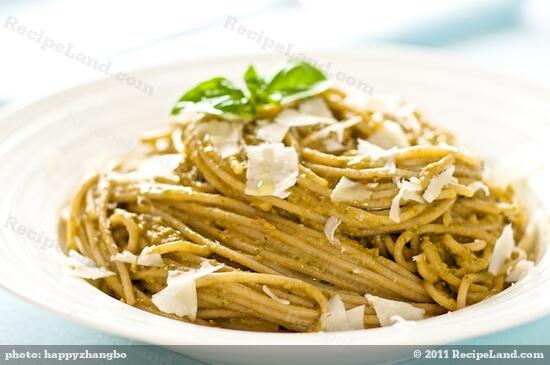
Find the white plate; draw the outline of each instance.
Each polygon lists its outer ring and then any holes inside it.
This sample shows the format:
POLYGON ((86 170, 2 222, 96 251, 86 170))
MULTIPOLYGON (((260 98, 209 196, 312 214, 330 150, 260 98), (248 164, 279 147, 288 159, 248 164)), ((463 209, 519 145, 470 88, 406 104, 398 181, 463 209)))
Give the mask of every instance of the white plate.
MULTIPOLYGON (((30 301, 47 308, 67 318, 104 331, 161 345, 242 344, 318 345, 337 344, 438 344, 480 335, 523 323, 549 313, 550 259, 545 254, 532 276, 489 300, 452 314, 421 321, 413 328, 406 329, 393 327, 341 333, 285 334, 252 333, 196 326, 150 314, 123 304, 105 295, 81 279, 63 277, 56 236, 59 210, 82 175, 91 168, 100 166, 110 157, 119 156, 132 149, 141 130, 165 126, 172 104, 187 87, 208 77, 222 74, 238 80, 251 61, 262 70, 268 70, 283 58, 264 54, 185 62, 155 67, 136 73, 135 77, 154 86, 154 95, 150 96, 113 79, 102 80, 65 91, 14 111, 0 121, 0 190, 2 194, 0 209, 0 283, 9 290, 30 301)), ((329 67, 329 73, 369 84, 378 92, 398 92, 419 105, 435 120, 451 128, 466 146, 489 160, 495 160, 510 152, 514 146, 543 140, 540 130, 550 122, 550 92, 528 84, 469 67, 430 53, 399 49, 370 49, 359 52, 313 53, 313 57, 329 67)), ((203 360, 253 364, 257 358, 251 349, 226 357, 224 351, 186 348, 181 350, 203 360)), ((319 363, 333 360, 326 345, 309 354, 307 347, 288 356, 293 359, 306 358, 319 363)), ((533 181, 532 201, 538 200, 536 210, 549 205, 550 198, 542 187, 548 179, 542 175, 533 181)), ((363 347, 337 360, 342 364, 371 356, 374 349, 363 347)))

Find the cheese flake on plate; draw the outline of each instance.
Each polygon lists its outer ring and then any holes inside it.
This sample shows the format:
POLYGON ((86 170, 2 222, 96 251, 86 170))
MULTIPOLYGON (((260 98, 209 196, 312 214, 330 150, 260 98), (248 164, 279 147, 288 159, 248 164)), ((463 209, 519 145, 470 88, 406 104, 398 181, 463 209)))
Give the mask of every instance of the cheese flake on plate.
POLYGON ((451 165, 441 173, 431 179, 429 184, 426 189, 422 197, 429 203, 433 202, 440 194, 443 188, 453 181, 453 176, 455 169, 454 165, 451 165))
POLYGON ((120 253, 111 256, 111 261, 117 261, 131 264, 135 264, 143 266, 163 266, 163 262, 160 254, 152 253, 151 252, 155 247, 149 246, 144 248, 138 256, 126 250, 120 253))
POLYGON ((515 246, 514 236, 512 227, 509 223, 503 230, 502 234, 496 241, 490 260, 488 270, 492 275, 497 275, 500 269, 504 263, 506 259, 510 257, 512 253, 515 246))
POLYGON ((209 122, 201 123, 198 127, 198 131, 207 135, 209 140, 216 149, 222 158, 225 158, 233 155, 239 152, 241 148, 240 146, 240 142, 242 138, 242 123, 222 121, 211 121, 209 122))
POLYGON ((398 186, 399 190, 392 200, 390 208, 389 217, 391 220, 397 223, 400 223, 400 204, 403 199, 403 201, 412 200, 421 203, 425 202, 418 192, 422 189, 419 178, 413 177, 408 180, 404 179, 400 181, 398 178, 394 178, 394 183, 398 186))
POLYGON ((266 285, 262 285, 262 291, 272 299, 276 301, 281 304, 285 305, 289 305, 290 303, 290 301, 285 299, 280 298, 266 285))
POLYGON ((401 320, 412 321, 424 319, 425 313, 424 309, 415 307, 408 303, 383 298, 369 294, 364 295, 373 307, 375 311, 381 326, 388 326, 393 325, 396 321, 396 319, 401 320))
POLYGON ((340 143, 342 143, 344 138, 344 133, 345 129, 352 127, 362 121, 361 117, 356 116, 344 121, 337 122, 330 125, 315 132, 310 134, 307 138, 309 140, 316 140, 324 138, 328 138, 333 132, 336 136, 336 140, 340 143))
POLYGON ((330 216, 327 220, 324 227, 324 231, 325 235, 329 241, 329 242, 334 243, 338 243, 339 241, 335 236, 335 234, 336 230, 341 223, 341 221, 338 217, 334 216, 330 216))
POLYGON ((317 116, 325 118, 330 118, 334 119, 332 113, 327 105, 325 101, 322 97, 313 97, 304 100, 300 103, 298 109, 301 113, 306 114, 317 116))
POLYGON ((480 181, 476 181, 467 185, 467 187, 473 191, 474 193, 479 190, 480 190, 484 192, 485 196, 489 196, 491 194, 487 185, 480 181))
POLYGON ((197 292, 195 280, 208 275, 222 268, 223 264, 213 266, 206 261, 203 261, 199 269, 193 269, 186 271, 173 270, 168 272, 167 285, 166 287, 152 296, 152 302, 159 310, 165 313, 174 314, 180 317, 186 316, 192 320, 195 320, 198 307, 197 292))
POLYGON ((373 134, 369 136, 368 141, 385 149, 389 149, 393 147, 402 148, 410 147, 410 144, 403 130, 399 124, 395 122, 386 120, 382 124, 373 134))
POLYGON ((346 311, 345 306, 340 296, 337 294, 328 301, 328 312, 321 317, 322 329, 325 331, 340 331, 364 329, 364 314, 365 304, 346 311))
POLYGON ((247 163, 246 184, 245 193, 254 196, 275 196, 284 199, 289 195, 287 189, 295 185, 298 174, 298 157, 294 148, 284 146, 281 142, 247 147, 247 155, 248 159, 247 163))
POLYGON ((264 125, 258 129, 256 135, 259 139, 272 143, 282 142, 288 131, 290 127, 286 125, 275 123, 270 123, 265 125, 264 125))
POLYGON ((342 177, 332 191, 331 196, 331 200, 336 202, 355 201, 363 201, 370 198, 372 191, 368 187, 361 183, 357 182, 351 180, 346 177, 342 177))
POLYGON ((275 123, 283 125, 290 127, 298 127, 315 125, 320 124, 330 124, 336 122, 332 117, 330 118, 310 114, 306 114, 294 109, 286 109, 279 113, 275 119, 275 123))
POLYGON ((509 267, 507 271, 507 275, 504 281, 512 283, 516 282, 527 276, 534 268, 535 265, 533 261, 528 260, 524 259, 519 259, 514 265, 509 267))
POLYGON ((93 260, 89 258, 82 255, 74 250, 70 250, 67 257, 65 258, 66 268, 70 274, 83 278, 88 279, 98 279, 114 275, 116 274, 112 272, 103 267, 98 267, 93 260))

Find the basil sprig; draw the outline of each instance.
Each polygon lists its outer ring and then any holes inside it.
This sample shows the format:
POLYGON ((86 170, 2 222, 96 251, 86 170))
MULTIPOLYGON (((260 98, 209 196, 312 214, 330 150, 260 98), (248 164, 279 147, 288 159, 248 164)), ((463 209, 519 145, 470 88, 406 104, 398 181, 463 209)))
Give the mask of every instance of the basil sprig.
POLYGON ((202 82, 186 92, 178 101, 172 110, 172 114, 177 116, 180 112, 195 111, 210 114, 231 117, 243 117, 248 118, 253 117, 262 106, 270 104, 284 104, 321 93, 327 89, 329 85, 326 77, 319 69, 308 63, 301 61, 289 61, 276 70, 269 78, 263 78, 258 74, 254 66, 250 65, 244 75, 246 90, 240 89, 227 79, 222 77, 215 77, 206 81, 202 82))

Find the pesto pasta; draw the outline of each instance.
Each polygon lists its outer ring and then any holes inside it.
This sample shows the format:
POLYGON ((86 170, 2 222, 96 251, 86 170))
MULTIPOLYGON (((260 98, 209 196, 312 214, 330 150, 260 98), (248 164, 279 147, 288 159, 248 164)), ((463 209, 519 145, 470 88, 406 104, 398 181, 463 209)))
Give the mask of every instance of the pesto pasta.
POLYGON ((89 280, 97 288, 127 304, 160 315, 202 325, 242 330, 300 332, 351 330, 390 325, 401 320, 417 320, 464 308, 498 293, 517 280, 532 266, 535 237, 522 207, 516 200, 511 186, 499 186, 485 177, 483 163, 478 157, 458 147, 452 134, 430 123, 416 107, 394 97, 355 95, 331 86, 319 70, 308 64, 293 62, 268 79, 262 78, 250 67, 244 78, 249 91, 242 91, 221 77, 206 81, 185 94, 174 109, 174 118, 168 127, 142 135, 144 150, 85 177, 73 196, 64 222, 69 266, 74 273, 89 280))

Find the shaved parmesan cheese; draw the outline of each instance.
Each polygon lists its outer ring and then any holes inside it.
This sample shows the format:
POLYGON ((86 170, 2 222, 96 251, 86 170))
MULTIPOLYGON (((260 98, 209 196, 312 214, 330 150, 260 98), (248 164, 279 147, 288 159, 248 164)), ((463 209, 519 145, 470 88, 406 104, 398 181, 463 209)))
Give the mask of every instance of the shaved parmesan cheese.
POLYGON ((348 329, 351 330, 357 330, 364 329, 364 319, 365 305, 361 305, 346 311, 346 315, 348 324, 348 329))
POLYGON ((413 132, 417 133, 421 133, 421 128, 420 123, 417 118, 415 114, 416 109, 417 109, 415 105, 411 104, 406 104, 399 108, 395 114, 395 117, 404 124, 408 126, 413 132))
POLYGON ((120 252, 116 254, 111 256, 111 261, 116 261, 125 263, 134 264, 137 262, 137 256, 134 254, 126 250, 124 250, 124 251, 120 253, 120 252))
POLYGON ((300 104, 298 109, 301 113, 306 114, 317 116, 325 118, 333 118, 333 114, 328 107, 325 101, 322 97, 314 97, 303 100, 300 104))
POLYGON ((258 129, 256 135, 260 139, 272 143, 282 142, 287 133, 289 129, 289 126, 276 123, 270 123, 263 126, 258 129))
POLYGON ((505 279, 506 282, 516 282, 527 276, 534 268, 534 262, 525 259, 521 259, 514 266, 509 267, 507 271, 507 275, 505 279))
POLYGON ((406 320, 400 316, 399 315, 395 315, 390 317, 390 321, 394 322, 393 323, 393 327, 396 328, 400 328, 405 329, 412 328, 418 325, 417 321, 412 321, 406 320))
POLYGON ((327 152, 336 152, 344 150, 348 149, 347 148, 346 146, 332 138, 327 138, 322 141, 327 152))
POLYGON ((337 294, 328 301, 328 313, 324 314, 321 319, 322 329, 325 331, 344 331, 349 330, 364 329, 364 312, 365 306, 363 305, 346 311, 344 304, 339 295, 337 294))
POLYGON ((346 177, 342 177, 337 184, 333 190, 331 194, 331 200, 336 202, 343 201, 363 201, 369 199, 372 194, 372 191, 368 189, 365 185, 351 180, 346 177))
POLYGON ((186 272, 177 270, 168 272, 167 285, 166 287, 152 296, 152 302, 159 310, 165 313, 174 314, 181 317, 187 316, 192 320, 196 320, 197 306, 197 293, 195 281, 199 278, 206 276, 222 268, 223 264, 213 266, 206 261, 203 261, 199 269, 192 269, 186 272))
POLYGON ((144 159, 138 166, 138 170, 135 172, 145 179, 151 179, 158 177, 177 178, 174 172, 183 161, 185 157, 181 154, 161 154, 144 159))
POLYGON ((430 203, 434 201, 440 194, 443 188, 447 185, 453 181, 453 176, 455 169, 454 165, 452 165, 446 169, 442 172, 436 176, 432 178, 423 195, 423 197, 426 201, 430 203))
POLYGON ((357 152, 358 156, 365 157, 367 156, 374 160, 377 160, 381 158, 386 156, 388 151, 366 140, 358 138, 357 141, 357 152))
POLYGON ((424 309, 415 307, 408 303, 386 299, 369 294, 364 295, 373 307, 375 311, 381 326, 389 326, 395 323, 397 316, 407 321, 420 320, 424 318, 425 313, 424 309))
POLYGON ((224 121, 213 121, 199 124, 197 128, 200 133, 204 133, 212 144, 217 150, 221 157, 224 158, 234 155, 240 151, 240 142, 242 138, 242 123, 235 123, 224 121))
POLYGON ((344 133, 345 129, 349 128, 361 122, 362 121, 361 117, 356 116, 351 118, 348 120, 335 123, 328 126, 320 130, 310 134, 307 138, 309 140, 316 140, 329 137, 333 133, 335 134, 338 142, 342 143, 344 138, 344 133))
POLYGON ((385 95, 367 96, 360 93, 348 92, 345 101, 346 103, 360 110, 395 115, 403 103, 402 98, 396 95, 385 95))
POLYGON ((289 305, 290 303, 290 301, 285 299, 282 299, 276 296, 270 288, 265 285, 262 286, 262 291, 272 299, 284 305, 289 305))
POLYGON ((111 257, 111 261, 116 261, 144 266, 163 266, 163 262, 160 254, 152 254, 151 251, 155 248, 148 246, 143 249, 139 256, 137 256, 130 252, 126 250, 121 253, 118 253, 112 256, 111 257))
POLYGON ((330 124, 335 122, 334 118, 330 118, 322 117, 317 115, 307 114, 302 113, 294 109, 284 109, 275 119, 275 123, 283 125, 290 127, 294 127, 309 126, 319 124, 330 124))
POLYGON ((400 223, 400 206, 401 200, 407 201, 408 200, 412 200, 420 203, 424 202, 423 198, 417 193, 422 189, 419 178, 413 177, 408 180, 404 179, 400 181, 398 178, 394 178, 394 182, 399 188, 399 190, 392 200, 390 208, 389 217, 393 222, 400 223))
POLYGON ((334 216, 332 216, 328 218, 324 227, 324 231, 325 235, 331 243, 338 243, 339 241, 335 236, 335 234, 336 230, 341 223, 341 221, 338 217, 334 216))
POLYGON ((286 147, 281 143, 273 143, 247 147, 247 155, 248 159, 247 163, 246 184, 245 193, 254 196, 267 196, 271 195, 284 199, 290 194, 287 189, 295 185, 298 174, 298 157, 294 147, 286 147))
POLYGON ((497 275, 500 269, 504 263, 506 259, 510 257, 512 253, 515 246, 513 231, 511 225, 507 225, 504 229, 501 235, 497 240, 494 247, 493 252, 490 259, 488 271, 493 275, 497 275))
POLYGON ((486 196, 489 196, 490 194, 489 187, 482 182, 480 181, 476 181, 467 185, 468 188, 472 190, 473 190, 474 193, 479 190, 483 191, 486 196))
POLYGON ((396 173, 397 169, 395 162, 395 155, 397 148, 393 147, 388 150, 383 149, 376 145, 367 141, 362 139, 357 139, 357 155, 348 163, 353 164, 358 163, 367 157, 374 161, 382 161, 385 163, 384 167, 389 170, 389 172, 393 174, 396 173))
POLYGON ((395 122, 386 120, 382 124, 368 139, 369 142, 379 146, 385 149, 389 149, 393 147, 402 148, 410 147, 410 144, 403 130, 399 124, 395 122))
POLYGON ((160 254, 156 253, 150 253, 153 251, 154 247, 150 246, 148 246, 144 248, 140 254, 137 259, 137 263, 138 265, 147 266, 163 266, 163 262, 160 254))
POLYGON ((103 267, 97 267, 94 261, 91 259, 82 255, 74 250, 70 250, 65 260, 67 267, 68 273, 82 278, 89 279, 98 279, 114 275, 116 274, 112 272, 103 267))

